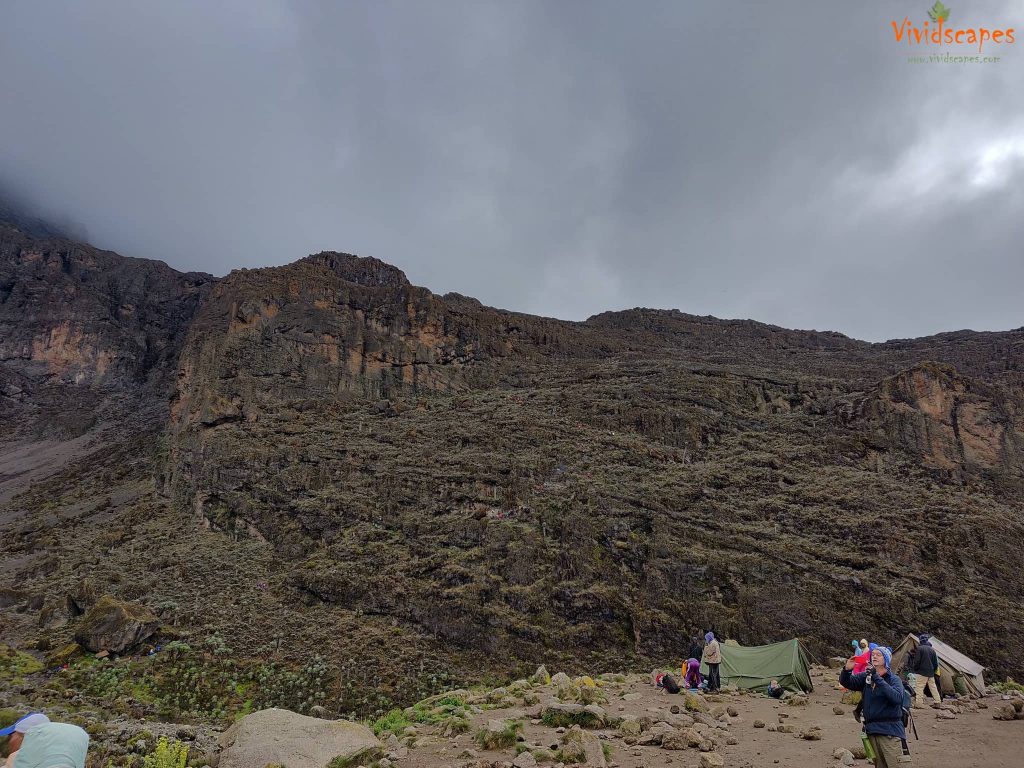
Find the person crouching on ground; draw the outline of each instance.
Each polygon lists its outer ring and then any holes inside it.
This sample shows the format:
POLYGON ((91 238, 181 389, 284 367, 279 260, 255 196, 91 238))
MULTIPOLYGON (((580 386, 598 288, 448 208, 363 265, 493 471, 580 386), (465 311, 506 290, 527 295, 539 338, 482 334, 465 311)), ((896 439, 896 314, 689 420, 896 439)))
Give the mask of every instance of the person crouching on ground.
POLYGON ((890 669, 891 652, 888 648, 878 647, 871 652, 871 665, 866 672, 858 675, 853 674, 855 658, 850 656, 840 674, 839 681, 842 686, 852 691, 862 691, 864 729, 875 755, 874 762, 875 768, 894 768, 898 764, 906 764, 912 761, 906 745, 906 735, 903 723, 904 688, 902 682, 890 669))
POLYGON ((690 658, 686 663, 684 670, 684 688, 695 690, 700 688, 703 682, 703 678, 699 671, 700 665, 700 661, 695 658, 690 658))
POLYGON ((706 644, 703 651, 702 661, 708 666, 708 692, 714 693, 719 691, 721 686, 720 675, 721 654, 720 645, 713 633, 709 631, 705 636, 706 644))
POLYGON ((772 698, 777 699, 783 698, 784 688, 780 685, 776 679, 772 679, 767 690, 767 695, 772 698))
POLYGON ((0 736, 8 736, 8 756, 3 768, 84 768, 90 736, 81 728, 72 724, 51 722, 46 715, 39 713, 29 713, 7 728, 0 730, 0 736))

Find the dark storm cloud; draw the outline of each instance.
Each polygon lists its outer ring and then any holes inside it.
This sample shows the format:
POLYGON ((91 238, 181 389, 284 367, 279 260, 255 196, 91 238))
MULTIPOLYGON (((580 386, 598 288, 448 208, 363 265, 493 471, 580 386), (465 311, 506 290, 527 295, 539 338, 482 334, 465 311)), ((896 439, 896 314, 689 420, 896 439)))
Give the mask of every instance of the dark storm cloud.
MULTIPOLYGON (((223 273, 235 267, 284 263, 323 248, 385 258, 434 291, 457 290, 498 306, 574 319, 611 308, 658 306, 882 339, 960 328, 995 329, 1024 325, 1019 299, 1024 165, 1024 42, 983 51, 1003 58, 993 65, 908 64, 909 47, 893 42, 891 19, 923 23, 929 3, 581 2, 292 3, 250 0, 244 3, 7 3, 0 12, 0 179, 45 208, 84 225, 97 245, 164 260, 176 267, 223 273)), ((1024 27, 1024 2, 974 2, 952 8, 951 22, 961 26, 1024 27)))

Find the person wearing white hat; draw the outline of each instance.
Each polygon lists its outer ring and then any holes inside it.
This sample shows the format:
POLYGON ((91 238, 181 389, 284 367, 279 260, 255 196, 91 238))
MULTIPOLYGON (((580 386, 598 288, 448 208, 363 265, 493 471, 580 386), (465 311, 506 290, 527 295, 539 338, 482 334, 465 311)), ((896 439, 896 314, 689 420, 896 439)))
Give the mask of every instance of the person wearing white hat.
POLYGON ((88 734, 80 727, 71 724, 51 722, 43 713, 30 713, 17 720, 13 725, 0 730, 0 736, 8 736, 8 754, 4 768, 84 768, 89 739, 88 734))

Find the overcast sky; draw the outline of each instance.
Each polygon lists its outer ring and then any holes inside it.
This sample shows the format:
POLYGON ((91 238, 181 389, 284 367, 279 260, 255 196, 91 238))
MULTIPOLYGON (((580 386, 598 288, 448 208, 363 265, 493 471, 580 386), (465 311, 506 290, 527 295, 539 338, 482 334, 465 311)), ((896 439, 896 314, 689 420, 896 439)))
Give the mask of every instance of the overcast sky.
POLYGON ((910 54, 977 53, 972 46, 909 46, 894 41, 892 19, 923 25, 931 1, 599 2, 595 0, 343 2, 284 1, 62 2, 7 0, 0 6, 0 183, 55 214, 80 222, 97 246, 220 275, 238 267, 284 264, 321 249, 381 257, 436 293, 459 291, 494 306, 573 320, 610 309, 648 306, 844 333, 872 341, 959 329, 996 330, 1024 326, 1024 0, 950 3, 952 27, 1019 28, 1015 45, 985 45, 995 64, 911 64, 910 54))

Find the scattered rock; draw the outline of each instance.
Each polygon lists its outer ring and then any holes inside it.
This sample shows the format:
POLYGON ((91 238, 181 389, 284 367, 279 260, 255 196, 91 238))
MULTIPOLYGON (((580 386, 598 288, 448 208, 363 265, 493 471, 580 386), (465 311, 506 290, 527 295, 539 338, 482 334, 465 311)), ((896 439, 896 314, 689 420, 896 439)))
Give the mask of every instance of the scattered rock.
POLYGON ((697 694, 686 693, 684 700, 684 706, 687 712, 708 712, 708 707, 697 694))
POLYGON ((571 685, 571 679, 564 673, 560 672, 550 677, 550 686, 557 688, 571 685))
POLYGON ((672 705, 669 710, 671 714, 680 714, 681 710, 679 706, 677 705, 672 705))
POLYGON ((736 708, 732 706, 728 706, 726 709, 728 716, 735 718, 739 716, 739 712, 736 708))
POLYGON ((843 748, 837 748, 833 753, 833 758, 839 761, 843 766, 853 766, 855 757, 851 751, 843 748))
POLYGON ((533 683, 543 685, 551 684, 552 678, 544 665, 541 665, 529 679, 533 683))
POLYGON ((620 724, 618 730, 621 735, 626 736, 639 736, 643 732, 639 721, 634 718, 624 718, 620 724))
POLYGON ((1016 716, 1016 711, 1012 705, 1013 704, 1000 704, 995 709, 993 715, 993 719, 1005 721, 1015 720, 1016 716))
POLYGON ((833 706, 833 713, 838 716, 846 714, 846 710, 842 707, 838 706, 833 706))
POLYGON ((689 745, 687 740, 687 736, 684 732, 674 731, 674 732, 664 735, 661 741, 661 748, 668 750, 681 750, 686 749, 689 745))
POLYGON ((725 764, 724 758, 720 755, 714 752, 701 754, 700 768, 724 768, 725 764))
POLYGON ((755 728, 764 728, 765 726, 765 722, 759 719, 758 719, 754 721, 753 726, 755 728))
POLYGON ((522 752, 513 760, 512 764, 514 768, 535 768, 539 764, 531 751, 527 750, 522 752))
POLYGON ((593 768, 605 768, 606 763, 602 746, 600 741, 594 734, 582 730, 577 725, 567 731, 561 741, 561 755, 565 763, 585 763, 593 768))

